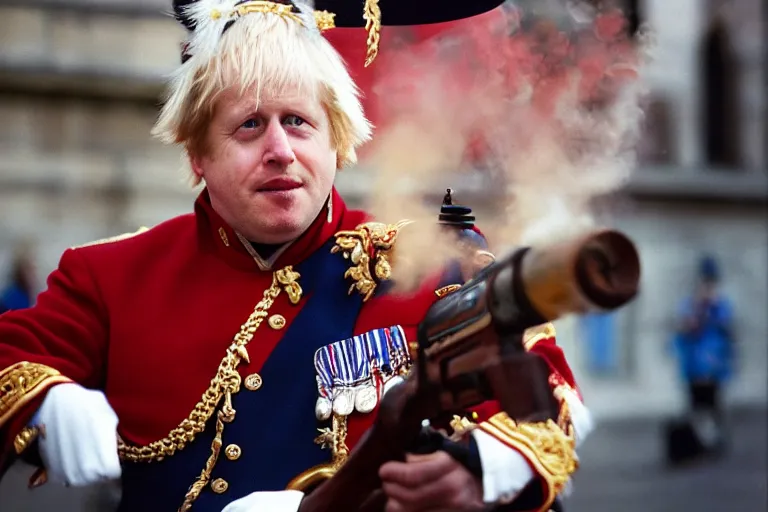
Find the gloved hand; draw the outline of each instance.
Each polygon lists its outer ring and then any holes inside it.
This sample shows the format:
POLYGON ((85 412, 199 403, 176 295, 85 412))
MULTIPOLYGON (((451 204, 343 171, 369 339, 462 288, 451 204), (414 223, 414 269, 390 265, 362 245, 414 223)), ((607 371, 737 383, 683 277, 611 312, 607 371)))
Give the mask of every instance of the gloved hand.
POLYGON ((248 495, 231 503, 224 508, 221 512, 294 512, 298 511, 304 495, 301 491, 288 490, 286 491, 264 492, 255 492, 248 495))
POLYGON ((118 478, 122 475, 117 446, 118 441, 117 432, 118 418, 102 392, 87 389, 75 383, 66 383, 54 386, 48 392, 40 408, 30 424, 42 429, 38 440, 40 455, 50 481, 72 486, 83 486, 118 478))

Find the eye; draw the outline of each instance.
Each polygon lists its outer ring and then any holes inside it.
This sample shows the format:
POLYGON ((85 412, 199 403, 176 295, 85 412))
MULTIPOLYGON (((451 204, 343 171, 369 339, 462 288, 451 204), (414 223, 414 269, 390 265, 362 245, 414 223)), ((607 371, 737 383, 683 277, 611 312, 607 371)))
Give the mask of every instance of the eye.
POLYGON ((296 115, 289 115, 284 118, 284 123, 289 125, 292 126, 297 127, 301 126, 306 123, 306 121, 300 117, 296 115))
POLYGON ((250 129, 254 129, 258 127, 259 126, 259 122, 255 119, 251 118, 244 122, 241 126, 241 128, 250 129))

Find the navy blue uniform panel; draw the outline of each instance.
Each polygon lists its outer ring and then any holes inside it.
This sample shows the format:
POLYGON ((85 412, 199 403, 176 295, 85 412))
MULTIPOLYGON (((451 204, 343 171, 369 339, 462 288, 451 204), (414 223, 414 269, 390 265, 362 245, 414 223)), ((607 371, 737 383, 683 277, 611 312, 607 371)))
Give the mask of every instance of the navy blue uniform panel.
MULTIPOLYGON (((330 254, 333 240, 296 268, 304 294, 303 307, 259 372, 263 380, 261 388, 254 392, 244 388, 232 398, 236 414, 234 421, 225 425, 221 451, 211 476, 211 481, 222 477, 230 486, 221 494, 215 494, 208 485, 193 504, 192 511, 220 511, 229 503, 253 492, 283 490, 291 479, 312 466, 329 461, 330 453, 314 443, 319 428, 327 426, 316 419, 314 411, 318 395, 313 356, 318 348, 352 336, 363 298, 359 293, 348 294, 349 284, 341 278, 350 264, 340 254, 330 254), (242 450, 239 458, 231 461, 224 455, 229 444, 235 444, 242 450)), ((123 497, 119 512, 134 512, 175 511, 181 505, 190 486, 198 477, 210 455, 215 426, 215 415, 200 435, 186 448, 165 461, 147 464, 125 464, 123 475, 123 497)))

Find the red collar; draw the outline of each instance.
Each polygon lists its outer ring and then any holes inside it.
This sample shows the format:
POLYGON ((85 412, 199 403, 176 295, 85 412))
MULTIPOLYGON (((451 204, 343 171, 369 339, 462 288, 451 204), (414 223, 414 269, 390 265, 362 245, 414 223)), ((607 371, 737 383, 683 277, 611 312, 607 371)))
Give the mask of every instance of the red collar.
POLYGON ((227 224, 212 207, 207 189, 202 190, 195 203, 195 211, 200 239, 203 247, 226 261, 231 265, 244 270, 269 270, 265 266, 276 269, 289 265, 297 265, 320 248, 339 231, 352 229, 369 218, 364 212, 348 210, 338 191, 334 187, 333 192, 331 222, 327 219, 328 211, 326 206, 306 231, 297 239, 278 252, 272 262, 266 261, 255 253, 249 243, 227 224))

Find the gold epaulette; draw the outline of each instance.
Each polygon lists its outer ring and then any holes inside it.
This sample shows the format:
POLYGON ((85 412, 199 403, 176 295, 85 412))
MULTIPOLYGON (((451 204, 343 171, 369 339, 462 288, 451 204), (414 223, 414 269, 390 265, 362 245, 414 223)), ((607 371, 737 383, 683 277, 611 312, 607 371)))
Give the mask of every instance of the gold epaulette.
POLYGON ((364 223, 357 226, 355 230, 341 231, 335 234, 336 242, 331 251, 333 253, 341 252, 343 256, 351 261, 352 265, 344 274, 344 278, 350 278, 354 281, 349 289, 350 295, 355 289, 364 296, 363 301, 369 300, 373 295, 379 282, 390 279, 392 274, 392 251, 399 232, 404 227, 412 222, 405 220, 394 224, 387 224, 375 222, 364 223))
POLYGON ((149 228, 141 226, 137 231, 109 237, 86 243, 76 246, 70 248, 73 249, 77 249, 92 246, 116 242, 128 239, 141 234, 145 232, 149 231, 149 228))

